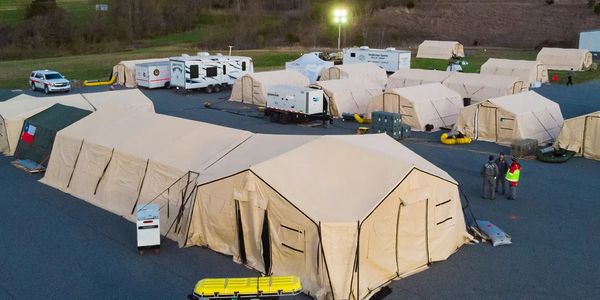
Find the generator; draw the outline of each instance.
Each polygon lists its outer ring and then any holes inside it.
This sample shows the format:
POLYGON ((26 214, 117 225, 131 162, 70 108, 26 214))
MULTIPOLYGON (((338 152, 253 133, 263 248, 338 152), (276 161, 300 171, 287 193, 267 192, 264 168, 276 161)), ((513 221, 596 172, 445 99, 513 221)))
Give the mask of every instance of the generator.
POLYGON ((137 212, 136 216, 137 238, 137 247, 140 255, 144 255, 144 250, 150 249, 157 253, 159 252, 160 244, 160 229, 159 206, 158 204, 139 204, 136 209, 137 212))
POLYGON ((268 86, 267 93, 267 100, 265 110, 265 114, 273 122, 287 123, 293 121, 322 120, 331 120, 328 110, 327 101, 326 101, 322 90, 303 87, 282 85, 268 86))

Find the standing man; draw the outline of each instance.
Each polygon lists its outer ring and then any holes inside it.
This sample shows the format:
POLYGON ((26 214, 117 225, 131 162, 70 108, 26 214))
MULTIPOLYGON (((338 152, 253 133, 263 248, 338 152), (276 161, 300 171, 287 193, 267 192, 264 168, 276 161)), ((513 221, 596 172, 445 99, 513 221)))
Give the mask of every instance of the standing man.
POLYGON ((572 80, 574 75, 574 71, 572 67, 568 72, 568 80, 566 84, 568 86, 573 85, 573 81, 572 80))
POLYGON ((497 165, 499 173, 499 176, 497 176, 496 184, 495 188, 495 192, 498 193, 499 191, 500 185, 501 187, 501 193, 504 195, 506 192, 506 181, 505 176, 507 172, 509 167, 508 163, 505 159, 505 156, 503 152, 500 152, 499 155, 498 159, 495 160, 495 164, 497 165))
POLYGON ((509 183, 509 191, 510 191, 508 199, 512 200, 516 200, 517 187, 520 176, 521 167, 519 163, 518 165, 517 159, 513 157, 512 162, 506 174, 506 179, 509 183))
POLYGON ((495 187, 497 178, 499 174, 498 170, 498 166, 494 163, 494 159, 493 155, 490 155, 487 162, 482 166, 480 173, 483 178, 483 187, 482 198, 486 199, 495 200, 495 187))

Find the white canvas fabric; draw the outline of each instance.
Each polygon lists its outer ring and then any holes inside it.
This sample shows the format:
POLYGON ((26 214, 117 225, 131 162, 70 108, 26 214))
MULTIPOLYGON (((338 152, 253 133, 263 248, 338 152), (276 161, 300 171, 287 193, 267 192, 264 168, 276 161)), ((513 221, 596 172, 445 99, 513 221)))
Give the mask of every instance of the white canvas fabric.
POLYGON ((239 102, 262 106, 266 105, 267 97, 267 91, 269 86, 282 85, 305 87, 310 84, 308 78, 296 70, 279 70, 277 71, 272 71, 251 73, 243 76, 235 80, 229 100, 239 102))
POLYGON ((493 98, 477 104, 462 108, 454 129, 474 139, 493 142, 505 145, 509 145, 516 141, 527 139, 535 139, 541 144, 554 141, 558 136, 561 127, 564 121, 558 104, 532 91, 503 97, 493 98))
POLYGON ((310 83, 316 82, 319 78, 321 71, 334 66, 334 63, 330 61, 325 61, 319 58, 317 52, 312 52, 303 55, 294 61, 286 62, 286 70, 295 70, 306 76, 309 79, 310 83))
POLYGON ((575 151, 578 156, 582 156, 591 159, 600 160, 600 111, 565 120, 555 145, 556 148, 562 148, 571 151, 575 151))
POLYGON ((452 72, 432 70, 416 69, 400 69, 390 76, 386 85, 386 90, 389 90, 397 88, 401 88, 425 84, 432 83, 441 83, 445 80, 452 75, 452 72))
POLYGON ((495 75, 471 73, 453 72, 443 83, 444 85, 460 94, 464 98, 471 98, 471 103, 474 104, 493 98, 515 94, 524 91, 528 89, 521 80, 512 76, 495 75))
POLYGON ((553 48, 543 47, 537 55, 537 61, 547 66, 548 69, 553 70, 570 70, 571 68, 575 71, 582 71, 590 68, 592 64, 592 55, 590 51, 586 49, 562 48, 553 48))
POLYGON ((380 87, 381 89, 385 88, 388 79, 386 71, 382 68, 373 63, 358 63, 354 64, 336 65, 332 67, 322 70, 320 74, 320 81, 344 79, 351 79, 356 81, 369 82, 380 87))
MULTIPOLYGON (((294 274, 301 277, 306 292, 321 299, 366 299, 392 280, 423 270, 429 262, 444 260, 466 241, 465 225, 456 184, 449 175, 385 135, 363 136, 338 136, 304 137, 293 148, 276 150, 273 157, 265 160, 259 154, 255 163, 239 154, 257 155, 243 144, 231 152, 233 165, 248 167, 243 171, 230 170, 222 174, 231 174, 219 179, 207 178, 197 188, 196 199, 191 211, 186 245, 200 245, 232 256, 238 261, 242 260, 238 232, 243 235, 246 263, 254 268, 275 275, 294 274), (264 264, 261 237, 265 219, 268 223, 271 257, 270 273, 264 264), (382 176, 361 176, 354 171, 358 169, 376 172, 382 176), (360 245, 360 256, 355 252, 360 245)), ((258 148, 268 149, 286 139, 295 138, 262 136, 259 140, 248 139, 258 148)), ((230 163, 228 155, 205 171, 209 173, 230 163)))
POLYGON ((330 111, 332 116, 337 117, 341 117, 343 113, 359 114, 361 115, 367 113, 367 107, 371 98, 372 97, 382 92, 382 86, 381 86, 370 81, 364 81, 353 79, 340 79, 336 80, 318 81, 314 84, 322 89, 328 101, 330 111))
POLYGON ((431 83, 422 85, 396 89, 388 90, 382 94, 372 97, 367 108, 366 117, 370 119, 372 111, 382 111, 399 113, 402 118, 402 122, 411 126, 412 130, 420 131, 424 131, 427 124, 433 125, 433 131, 437 131, 442 127, 452 127, 456 121, 459 112, 463 105, 462 97, 457 93, 439 83, 431 83))
POLYGON ((488 74, 510 76, 515 77, 524 82, 524 88, 529 87, 532 83, 539 82, 544 83, 548 82, 548 69, 545 65, 537 61, 517 60, 503 59, 489 58, 481 67, 480 74, 488 74))
POLYGON ((143 63, 163 62, 167 62, 170 60, 167 58, 157 58, 155 59, 147 59, 129 60, 121 61, 113 67, 113 76, 117 76, 116 83, 124 86, 130 88, 136 87, 135 70, 135 65, 143 63))
POLYGON ((417 54, 417 58, 445 59, 451 59, 453 56, 458 57, 464 57, 464 49, 463 45, 458 42, 454 41, 444 41, 426 40, 419 45, 417 54))

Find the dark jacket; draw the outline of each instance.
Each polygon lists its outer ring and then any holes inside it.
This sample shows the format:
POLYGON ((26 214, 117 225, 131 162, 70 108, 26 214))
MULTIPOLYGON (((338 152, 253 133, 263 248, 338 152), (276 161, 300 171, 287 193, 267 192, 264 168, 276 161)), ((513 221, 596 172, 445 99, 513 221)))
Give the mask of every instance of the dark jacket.
POLYGON ((509 165, 505 158, 502 162, 498 158, 497 160, 496 158, 495 163, 498 167, 499 173, 501 177, 505 176, 508 170, 509 166, 509 165))

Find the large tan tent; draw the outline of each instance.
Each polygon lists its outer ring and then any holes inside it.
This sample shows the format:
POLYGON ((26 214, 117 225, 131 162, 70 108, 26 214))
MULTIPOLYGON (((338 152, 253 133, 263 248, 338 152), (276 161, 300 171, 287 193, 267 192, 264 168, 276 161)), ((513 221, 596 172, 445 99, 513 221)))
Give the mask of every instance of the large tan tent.
POLYGON ((592 64, 592 55, 590 51, 585 49, 563 48, 551 48, 543 47, 537 55, 537 61, 546 65, 549 70, 570 70, 571 68, 575 71, 582 71, 590 68, 592 64))
POLYGON ((379 86, 383 89, 386 84, 388 79, 386 71, 382 68, 373 63, 359 63, 355 64, 336 65, 322 70, 320 74, 320 81, 343 79, 351 79, 363 81, 369 81, 379 86))
POLYGON ((492 98, 515 94, 527 90, 527 88, 522 81, 515 77, 510 76, 470 73, 455 72, 443 82, 444 85, 457 92, 464 98, 470 98, 472 104, 480 102, 492 98))
POLYGON ((266 104, 267 98, 267 90, 269 86, 282 85, 305 87, 309 85, 309 79, 298 71, 290 69, 291 70, 283 70, 263 72, 259 72, 247 74, 235 80, 229 100, 239 102, 263 106, 266 104))
POLYGON ((427 124, 433 125, 433 130, 437 130, 441 127, 451 127, 456 121, 457 116, 463 105, 462 97, 457 93, 439 83, 431 83, 417 86, 388 90, 382 94, 372 97, 367 108, 366 118, 371 118, 371 112, 376 111, 382 111, 400 113, 403 123, 410 125, 413 130, 424 131, 427 124))
POLYGON ((121 61, 113 67, 113 76, 117 77, 116 83, 124 86, 130 88, 136 87, 135 70, 135 64, 158 62, 167 62, 170 60, 167 58, 157 58, 155 59, 145 59, 131 60, 121 61))
MULTIPOLYGON (((181 204, 183 190, 191 181, 195 182, 195 177, 184 177, 190 171, 202 171, 251 136, 249 132, 183 119, 153 113, 118 110, 100 110, 58 132, 55 139, 47 170, 42 182, 130 220, 134 220, 133 210, 136 203, 148 203, 153 201, 161 206, 161 221, 170 225, 177 215, 176 207, 181 204)), ((165 225, 163 233, 168 229, 165 225)))
POLYGON ((454 130, 474 139, 493 142, 506 145, 512 144, 513 142, 525 139, 536 139, 540 144, 554 141, 558 136, 561 127, 563 123, 563 117, 558 104, 532 91, 518 94, 490 99, 480 103, 462 108, 455 126, 454 130))
POLYGON ((331 115, 335 117, 341 117, 343 113, 361 114, 361 115, 366 113, 369 102, 372 97, 382 92, 382 86, 381 86, 370 81, 363 81, 355 79, 341 79, 337 80, 318 81, 314 84, 322 89, 327 99, 331 115))
POLYGON ((453 57, 465 57, 463 45, 456 41, 442 41, 426 40, 419 45, 417 54, 417 58, 447 59, 451 59, 453 57))
POLYGON ((390 76, 386 85, 386 89, 390 89, 401 88, 425 84, 432 83, 441 83, 445 80, 452 75, 452 72, 432 70, 416 69, 400 69, 390 76))
POLYGON ((600 111, 565 120, 557 140, 554 147, 575 151, 580 156, 591 159, 600 160, 600 111))
POLYGON ((128 89, 126 90, 116 90, 94 93, 86 93, 81 95, 93 108, 93 110, 119 110, 123 109, 131 111, 136 111, 155 112, 153 102, 138 89, 128 89))
POLYGON ((51 106, 48 102, 32 96, 22 94, 20 95, 0 103, 0 150, 3 154, 12 155, 16 149, 22 127, 24 120, 42 111, 51 106))
POLYGON ((502 75, 515 77, 524 82, 524 88, 528 87, 535 82, 548 83, 548 68, 543 64, 536 61, 503 59, 489 58, 481 67, 480 73, 485 74, 502 75))
POLYGON ((301 137, 255 135, 200 175, 200 184, 196 190, 188 225, 184 225, 185 245, 203 246, 228 255, 257 269, 273 275, 298 275, 302 280, 305 292, 320 299, 367 299, 392 280, 402 278, 426 269, 429 263, 446 259, 468 240, 457 184, 449 175, 385 135, 301 137), (368 170, 380 176, 359 175, 355 170, 368 170), (269 150, 269 160, 262 150, 269 150))

